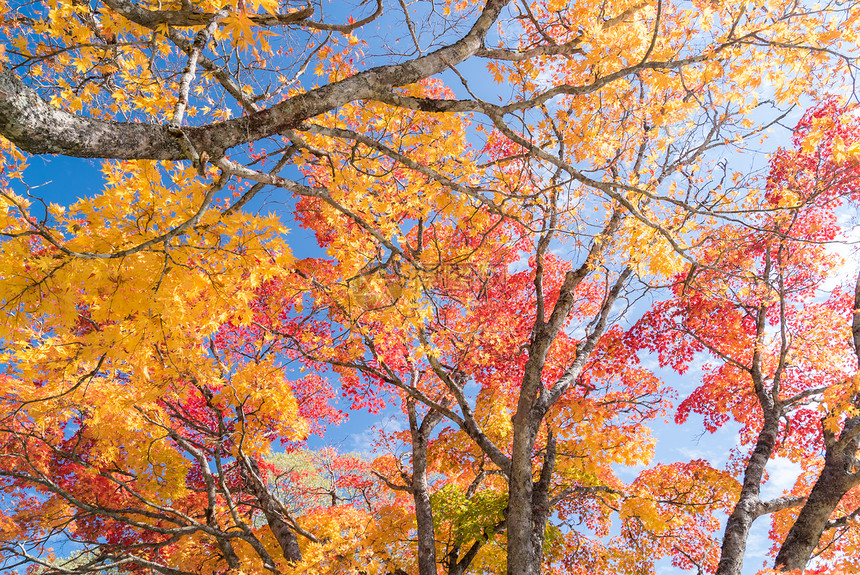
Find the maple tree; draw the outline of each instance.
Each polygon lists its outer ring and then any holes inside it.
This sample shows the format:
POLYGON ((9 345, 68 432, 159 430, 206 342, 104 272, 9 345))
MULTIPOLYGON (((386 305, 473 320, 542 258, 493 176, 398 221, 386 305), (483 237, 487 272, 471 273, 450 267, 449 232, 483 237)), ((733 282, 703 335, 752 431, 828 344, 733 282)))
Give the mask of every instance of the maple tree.
POLYGON ((804 568, 810 556, 795 540, 823 541, 828 560, 850 562, 856 513, 850 509, 822 536, 835 508, 852 506, 854 472, 839 466, 856 452, 852 349, 820 366, 825 349, 847 329, 851 305, 839 291, 823 304, 813 296, 837 265, 821 245, 836 238, 835 209, 849 197, 858 148, 851 113, 834 102, 801 121, 796 149, 776 154, 767 190, 750 192, 737 172, 716 182, 717 158, 755 143, 801 99, 814 98, 852 74, 860 12, 855 5, 806 6, 796 2, 521 2, 362 3, 350 14, 323 4, 269 0, 148 2, 47 0, 35 3, 0 2, 4 45, 0 70, 2 325, 0 476, 6 501, 0 521, 4 567, 35 565, 41 572, 286 573, 637 573, 664 557, 680 568, 737 573, 753 517, 773 511, 779 568, 804 568), (705 349, 724 361, 678 409, 678 417, 701 411, 709 429, 735 417, 753 454, 741 453, 728 471, 699 460, 655 465, 650 423, 672 411, 671 389, 638 362, 649 348, 679 370, 705 349), (24 176, 30 153, 103 159, 104 190, 65 204, 42 202, 24 176), (400 407, 406 430, 379 434, 378 457, 368 460, 308 442, 345 418, 346 411, 400 407), (796 492, 772 503, 758 500, 765 462, 777 455, 805 462, 796 492), (666 284, 675 292, 632 327, 627 323, 643 293, 659 299, 666 284), (303 254, 287 228, 302 226, 314 238, 314 253, 303 254), (264 189, 291 199, 265 216, 264 189), (723 512, 730 513, 721 550, 713 538, 723 512), (72 551, 71 561, 52 556, 59 543, 72 551), (818 427, 812 400, 828 414, 818 427))
POLYGON ((857 202, 858 164, 848 151, 859 142, 856 112, 831 98, 806 113, 794 131, 793 147, 781 149, 773 156, 763 196, 774 209, 763 211, 741 227, 725 226, 702 246, 701 267, 693 268, 675 288, 676 297, 655 307, 642 323, 648 347, 659 352, 661 362, 683 372, 697 353, 707 351, 717 361, 706 369, 701 386, 680 404, 676 417, 684 421, 692 412, 703 414, 706 429, 712 432, 732 419, 741 423, 741 446, 730 466, 742 480, 742 487, 727 522, 717 573, 740 573, 752 522, 762 516, 774 514, 771 531, 777 570, 806 569, 814 552, 828 572, 856 568, 856 554, 851 550, 857 505, 857 396, 858 330, 857 310, 860 306, 860 276, 850 290, 826 288, 844 262, 826 246, 840 236, 839 212, 848 203, 857 202), (761 497, 767 462, 778 456, 801 464, 802 471, 790 493, 765 502, 761 497))

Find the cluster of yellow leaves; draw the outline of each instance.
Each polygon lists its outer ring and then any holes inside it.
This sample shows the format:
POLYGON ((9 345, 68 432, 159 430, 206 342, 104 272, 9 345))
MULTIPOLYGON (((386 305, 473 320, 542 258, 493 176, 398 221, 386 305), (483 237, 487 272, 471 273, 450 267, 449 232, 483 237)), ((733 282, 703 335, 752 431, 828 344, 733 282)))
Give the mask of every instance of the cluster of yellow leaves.
MULTIPOLYGON (((684 269, 686 262, 666 236, 676 241, 680 237, 684 237, 682 233, 664 228, 662 232, 653 226, 631 217, 626 220, 619 243, 626 257, 642 276, 653 275, 663 278, 673 277, 684 269)), ((656 224, 661 225, 661 221, 656 224)))
POLYGON ((376 510, 372 518, 367 512, 344 506, 318 509, 302 519, 313 531, 321 542, 302 541, 303 560, 299 563, 285 567, 285 573, 297 575, 307 573, 330 575, 360 571, 371 575, 384 575, 398 568, 409 570, 414 568, 414 551, 407 543, 410 533, 414 528, 414 518, 409 507, 401 505, 386 505, 376 510))
POLYGON ((266 455, 273 433, 286 439, 302 439, 308 433, 284 375, 265 361, 236 369, 215 360, 205 342, 225 323, 240 327, 252 320, 251 306, 261 284, 292 269, 292 258, 284 238, 286 232, 276 216, 256 216, 240 213, 225 217, 215 208, 195 219, 214 182, 186 166, 167 167, 144 161, 104 164, 105 186, 103 194, 81 200, 67 208, 51 204, 44 219, 32 213, 26 199, 10 194, 0 199, 2 232, 13 235, 0 244, 1 361, 13 375, 1 379, 0 394, 13 416, 3 422, 4 435, 22 421, 48 443, 62 444, 64 430, 77 425, 90 464, 123 471, 138 478, 134 487, 154 500, 179 501, 189 496, 186 480, 189 461, 165 435, 174 426, 168 404, 188 404, 201 386, 214 391, 212 406, 232 418, 238 408, 248 413, 239 432, 246 455, 266 455), (176 227, 185 225, 184 232, 167 237, 176 227))
POLYGON ((230 39, 231 43, 243 52, 249 48, 259 46, 265 53, 271 53, 271 49, 266 38, 268 36, 274 36, 275 33, 257 27, 247 12, 233 12, 223 19, 223 28, 218 29, 220 33, 215 36, 226 37, 230 39))
MULTIPOLYGON (((27 168, 28 164, 26 157, 17 147, 6 139, 0 136, 0 192, 7 194, 15 193, 9 188, 10 180, 20 180, 23 176, 23 171, 27 168)), ((4 218, 9 209, 3 204, 4 218)), ((0 223, 1 226, 6 224, 0 223)))
MULTIPOLYGON (((190 380, 215 391, 212 404, 227 411, 245 405, 256 414, 241 432, 249 453, 266 454, 270 434, 299 439, 307 432, 278 367, 265 361, 233 370, 218 363, 200 343, 224 324, 249 325, 256 288, 293 265, 277 218, 208 212, 173 239, 164 235, 191 220, 213 184, 187 168, 132 161, 105 165, 105 193, 65 208, 50 205, 44 228, 24 198, 9 192, 0 204, 0 230, 13 235, 0 249, 0 300, 8 316, 0 329, 5 362, 15 367, 17 377, 3 380, 3 393, 12 401, 34 400, 25 413, 41 430, 60 429, 64 421, 83 416, 100 459, 150 476, 141 484, 168 499, 178 499, 186 464, 162 438, 168 416, 160 401, 188 399, 190 380)), ((652 142, 646 160, 654 162, 692 128, 704 100, 713 109, 745 113, 760 102, 755 91, 767 82, 780 102, 796 100, 823 51, 792 58, 787 72, 782 57, 790 44, 833 45, 840 26, 854 26, 856 12, 845 20, 773 19, 785 2, 705 3, 696 10, 666 2, 661 4, 624 0, 602 3, 530 2, 529 12, 556 44, 575 42, 576 53, 492 66, 491 71, 526 100, 553 83, 586 87, 643 61, 697 60, 680 73, 667 64, 624 75, 602 86, 599 104, 590 92, 550 100, 531 137, 547 149, 567 149, 571 160, 596 170, 632 161, 641 145, 652 142), (756 52, 726 36, 730 28, 736 36, 767 37, 775 46, 756 52)), ((478 306, 472 300, 446 312, 449 331, 469 334, 458 339, 439 332, 419 347, 416 334, 437 314, 433 294, 465 292, 487 277, 481 262, 518 240, 516 232, 495 232, 499 223, 471 196, 384 157, 373 145, 309 133, 307 143, 328 153, 301 157, 300 168, 331 193, 327 199, 302 199, 317 232, 326 232, 331 266, 305 266, 306 284, 322 291, 334 317, 360 333, 340 349, 314 333, 303 337, 323 356, 351 359, 363 356, 360 338, 372 338, 381 351, 403 343, 407 362, 468 355, 473 369, 494 369, 489 349, 503 346, 514 317, 497 318, 492 330, 468 315, 478 306)), ((52 102, 69 110, 163 118, 175 103, 175 85, 152 71, 152 62, 180 54, 162 38, 172 31, 165 26, 154 35, 105 9, 94 21, 87 4, 53 0, 27 29, 12 28, 10 46, 34 60, 29 72, 58 86, 52 102)), ((544 210, 550 203, 541 197, 540 165, 482 166, 467 144, 471 126, 462 116, 424 114, 365 101, 315 121, 361 133, 462 187, 489 183, 487 195, 506 208, 507 216, 532 224, 521 197, 544 210)), ((611 409, 578 397, 561 405, 548 421, 562 451, 556 480, 566 486, 619 488, 612 466, 649 463, 654 445, 644 425, 616 426, 611 409)), ((392 505, 373 520, 358 512, 320 511, 308 517, 324 543, 306 543, 305 560, 293 571, 336 572, 349 568, 382 574, 396 551, 408 554, 412 519, 404 508, 392 505)), ((616 240, 619 258, 633 263, 641 275, 673 276, 684 262, 656 229, 630 216, 616 240)), ((215 38, 252 55, 260 67, 273 49, 254 17, 282 10, 277 0, 256 0, 234 11, 232 1, 195 2, 202 12, 231 7, 215 38)), ((653 496, 655 487, 679 489, 676 477, 655 472, 624 500, 620 513, 656 536, 683 528, 653 496)), ((505 372, 477 395, 476 418, 498 445, 509 444, 516 383, 505 372)), ((474 465, 480 453, 461 433, 448 433, 438 439, 449 451, 434 463, 460 487, 471 479, 463 463, 474 465)), ((318 52, 320 73, 338 81, 356 70, 345 53, 331 54, 328 46, 318 52)), ((671 233, 688 234, 681 213, 646 213, 671 233)), ((189 538, 172 550, 174 563, 185 564, 202 556, 189 538)), ((436 83, 403 87, 405 96, 449 97, 436 83)), ((707 496, 692 483, 676 503, 690 507, 707 496)), ((217 121, 233 112, 210 101, 199 110, 217 121)), ((733 490, 725 477, 701 472, 696 481, 733 490)), ((588 317, 600 300, 584 298, 576 312, 588 317)), ((201 71, 195 94, 204 99, 211 77, 201 71)), ((476 3, 447 1, 445 12, 472 9, 476 3)), ((647 175, 629 174, 631 185, 649 185, 647 175)), ((574 207, 586 191, 575 189, 565 200, 574 207)), ((612 379, 613 372, 596 366, 592 377, 612 379)), ((627 374, 654 391, 646 373, 627 374)), ((564 217, 579 224, 591 223, 573 210, 564 217)), ((610 211, 599 201, 583 203, 601 213, 610 211)), ((524 33, 521 50, 536 42, 524 33)), ((180 2, 164 2, 162 9, 179 8, 180 2)), ((837 154, 857 154, 852 144, 837 154)), ((855 381, 839 393, 857 392, 855 381)), ((569 358, 559 344, 552 353, 569 358)), ((487 143, 505 143, 493 133, 487 143)))
POLYGON ((860 372, 848 378, 839 384, 830 386, 824 393, 819 408, 825 415, 822 423, 825 431, 838 436, 845 419, 860 416, 860 410, 855 404, 855 399, 860 393, 860 372))
POLYGON ((89 321, 110 333, 101 338, 130 356, 137 342, 161 331, 163 319, 169 317, 171 335, 193 341, 195 336, 212 332, 226 317, 245 307, 253 296, 252 289, 292 263, 287 246, 270 243, 286 232, 275 217, 250 217, 243 214, 219 219, 217 211, 210 210, 188 227, 213 183, 195 177, 191 167, 176 167, 163 175, 157 165, 148 162, 107 164, 105 191, 99 196, 81 200, 67 209, 57 205, 48 206, 50 229, 28 221, 30 213, 21 213, 3 230, 8 233, 45 232, 5 242, 2 253, 6 261, 2 299, 13 320, 3 327, 5 331, 29 322, 26 313, 50 317, 51 329, 71 330, 85 312, 89 321), (174 229, 184 224, 188 228, 184 234, 164 239, 174 229), (196 333, 180 331, 194 326, 196 333))
POLYGON ((740 486, 730 473, 714 469, 704 461, 697 460, 684 464, 680 463, 657 466, 641 473, 620 502, 619 512, 625 526, 622 530, 624 536, 633 539, 644 555, 654 559, 666 556, 674 556, 673 563, 679 567, 688 567, 687 561, 714 569, 719 558, 719 545, 710 536, 720 528, 720 514, 728 512, 740 490, 740 486), (680 556, 675 552, 679 547, 683 552, 680 556))

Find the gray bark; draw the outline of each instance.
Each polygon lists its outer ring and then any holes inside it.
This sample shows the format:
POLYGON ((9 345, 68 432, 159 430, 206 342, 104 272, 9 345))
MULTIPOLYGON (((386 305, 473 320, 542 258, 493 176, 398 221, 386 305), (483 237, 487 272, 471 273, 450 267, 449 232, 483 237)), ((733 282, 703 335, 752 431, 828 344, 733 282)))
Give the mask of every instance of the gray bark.
POLYGON ((407 403, 412 443, 412 460, 413 466, 411 482, 411 487, 415 508, 417 527, 418 559, 419 575, 437 575, 436 554, 436 542, 427 471, 427 453, 429 437, 433 429, 442 419, 442 415, 438 412, 430 410, 419 426, 417 419, 414 399, 407 403))
POLYGON ((0 70, 0 133, 20 148, 34 154, 52 153, 81 157, 104 157, 126 159, 138 158, 147 159, 185 159, 178 139, 170 134, 165 126, 149 124, 121 123, 106 121, 75 115, 50 105, 6 67, 0 70))
POLYGON ((779 418, 771 414, 766 414, 763 428, 759 434, 757 442, 745 471, 743 484, 740 497, 727 521, 716 575, 741 575, 745 551, 750 529, 754 520, 761 514, 760 487, 766 465, 775 447, 778 430, 779 418))
POLYGON ((551 510, 549 495, 552 477, 555 470, 556 454, 556 438, 548 428, 547 443, 540 475, 538 481, 533 485, 532 496, 533 517, 532 534, 533 545, 537 557, 542 558, 545 539, 546 526, 551 510))
MULTIPOLYGON (((127 159, 183 160, 190 159, 184 144, 185 137, 196 152, 217 158, 230 148, 277 134, 284 130, 299 127, 304 121, 354 101, 371 99, 396 87, 406 85, 442 72, 476 54, 483 46, 483 40, 508 0, 488 0, 482 12, 468 33, 459 40, 424 56, 402 63, 375 67, 342 80, 294 96, 268 109, 229 120, 198 127, 188 127, 178 130, 159 124, 113 122, 75 115, 50 105, 7 68, 0 69, 0 133, 23 150, 35 154, 60 154, 79 157, 127 159)), ((124 2, 114 2, 121 14, 124 2)))
MULTIPOLYGON (((174 27, 191 27, 207 25, 212 19, 215 14, 185 10, 148 10, 141 7, 130 0, 104 0, 105 4, 115 11, 122 14, 130 20, 147 27, 154 28, 160 25, 168 25, 174 27)), ((314 11, 309 5, 308 8, 287 14, 263 17, 251 16, 259 25, 285 25, 297 23, 312 15, 314 11)))
POLYGON ((511 575, 538 575, 540 571, 540 559, 537 555, 532 535, 533 525, 533 509, 532 505, 533 479, 532 454, 536 435, 532 430, 531 422, 524 416, 528 410, 519 410, 513 420, 514 431, 512 455, 512 468, 509 480, 509 497, 507 521, 508 560, 507 573, 511 575))

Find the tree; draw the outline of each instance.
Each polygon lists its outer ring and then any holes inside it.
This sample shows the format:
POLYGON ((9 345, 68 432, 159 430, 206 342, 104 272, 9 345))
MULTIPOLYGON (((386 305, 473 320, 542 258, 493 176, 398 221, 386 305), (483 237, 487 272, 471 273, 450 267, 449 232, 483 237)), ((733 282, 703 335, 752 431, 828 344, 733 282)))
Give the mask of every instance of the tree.
POLYGON ((66 539, 83 546, 83 560, 65 572, 88 573, 109 567, 177 574, 226 571, 428 573, 578 571, 636 572, 664 554, 681 567, 712 568, 719 559, 709 535, 737 491, 730 475, 697 461, 649 467, 630 483, 618 479, 618 466, 651 463, 648 422, 670 408, 664 384, 636 363, 643 337, 618 320, 650 286, 697 279, 689 263, 703 258, 709 269, 738 263, 701 250, 742 234, 741 222, 779 239, 783 224, 761 223, 754 214, 786 207, 729 184, 706 182, 716 157, 758 137, 798 100, 851 73, 859 12, 853 5, 809 8, 791 1, 747 4, 642 2, 523 3, 363 4, 335 23, 323 16, 323 5, 264 2, 58 2, 4 7, 5 64, 0 73, 0 132, 5 137, 2 227, 3 375, 0 475, 16 509, 3 517, 4 557, 64 572, 42 556, 54 541, 66 539), (330 368, 352 409, 402 405, 409 431, 381 440, 386 453, 369 465, 342 455, 306 456, 313 482, 271 457, 275 441, 300 460, 308 434, 339 420, 330 368), (106 158, 104 192, 66 206, 38 202, 18 180, 28 157, 21 152, 106 158), (297 198, 285 218, 253 211, 267 186, 297 198), (320 252, 297 260, 284 226, 295 221, 313 232, 320 252), (372 44, 374 25, 403 29, 402 43, 372 44), (323 484, 331 505, 318 504, 323 484), (613 519, 622 532, 609 538, 613 519), (311 373, 293 377, 293 365, 311 373))
POLYGON ((712 432, 732 418, 742 424, 742 448, 734 465, 744 484, 727 522, 717 573, 740 573, 751 524, 758 518, 775 512, 771 534, 775 547, 775 567, 781 570, 805 569, 815 551, 832 566, 854 566, 848 525, 857 514, 856 494, 850 491, 860 483, 856 468, 857 439, 856 404, 857 340, 850 335, 857 330, 860 291, 826 288, 843 262, 827 248, 840 234, 839 214, 847 202, 856 203, 858 172, 851 146, 857 146, 857 120, 853 108, 844 108, 832 97, 807 112, 794 131, 793 148, 780 149, 772 158, 764 194, 771 207, 740 227, 727 226, 702 246, 698 263, 675 288, 676 297, 652 310, 643 324, 650 349, 659 350, 661 361, 683 372, 696 352, 708 351, 718 363, 708 369, 700 387, 680 405, 676 417, 684 420, 694 411, 704 415, 706 429, 712 432), (800 463, 804 469, 790 494, 765 502, 760 497, 767 461, 778 456, 800 463))

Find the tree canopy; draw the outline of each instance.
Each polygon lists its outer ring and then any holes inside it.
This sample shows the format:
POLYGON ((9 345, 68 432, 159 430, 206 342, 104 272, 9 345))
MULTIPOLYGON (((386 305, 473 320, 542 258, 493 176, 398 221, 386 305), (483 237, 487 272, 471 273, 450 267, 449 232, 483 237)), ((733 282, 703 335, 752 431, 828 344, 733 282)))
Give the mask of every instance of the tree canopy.
POLYGON ((0 304, 0 490, 0 555, 5 569, 38 573, 301 574, 650 573, 660 560, 694 573, 741 574, 745 562, 777 571, 851 572, 860 569, 860 276, 847 277, 845 249, 860 188, 860 117, 855 96, 860 7, 854 2, 605 0, 444 0, 344 3, 283 0, 0 0, 0 304), (741 430, 729 463, 655 460, 656 425, 700 419, 705 434, 732 422, 741 430), (42 198, 29 163, 49 153, 102 160, 103 189, 83 198, 71 181, 63 198, 42 198), (372 456, 321 446, 318 438, 357 411, 399 408, 405 429, 378 433, 372 456), (773 500, 763 496, 769 460, 794 461, 802 471, 791 489, 773 500), (770 521, 771 557, 751 557, 747 550, 754 521, 770 521), (678 394, 677 378, 690 379, 691 393, 678 394))

